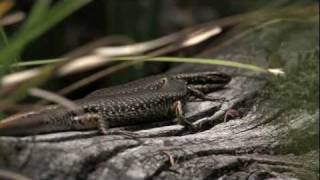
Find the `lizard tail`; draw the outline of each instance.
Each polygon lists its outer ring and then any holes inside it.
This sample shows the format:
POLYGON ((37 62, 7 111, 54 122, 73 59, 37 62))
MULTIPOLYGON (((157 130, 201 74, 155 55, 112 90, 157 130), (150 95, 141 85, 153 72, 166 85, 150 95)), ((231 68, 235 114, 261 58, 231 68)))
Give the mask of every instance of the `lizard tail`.
POLYGON ((17 136, 30 135, 39 133, 39 130, 42 131, 45 129, 41 129, 44 127, 44 121, 37 114, 33 114, 27 113, 28 114, 23 114, 15 115, 1 121, 0 122, 0 136, 17 136))

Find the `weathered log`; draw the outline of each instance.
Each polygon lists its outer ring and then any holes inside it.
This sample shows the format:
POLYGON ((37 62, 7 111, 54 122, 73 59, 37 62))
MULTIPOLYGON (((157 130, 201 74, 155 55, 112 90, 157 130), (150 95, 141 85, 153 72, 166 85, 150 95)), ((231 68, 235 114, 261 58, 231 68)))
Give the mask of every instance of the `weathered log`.
MULTIPOLYGON (((294 108, 278 105, 285 102, 278 102, 276 98, 264 96, 273 92, 268 92, 267 76, 235 68, 207 66, 197 66, 188 64, 179 66, 171 71, 179 72, 213 70, 217 70, 231 74, 233 79, 226 89, 209 94, 226 98, 225 102, 191 102, 187 104, 187 116, 202 127, 203 131, 194 133, 187 132, 179 125, 175 125, 171 120, 147 125, 138 125, 124 128, 135 132, 145 137, 136 139, 115 135, 105 136, 97 135, 95 131, 83 132, 64 132, 20 138, 8 137, 0 137, 0 168, 17 172, 33 179, 88 179, 92 180, 101 179, 228 179, 258 179, 271 178, 286 179, 290 178, 307 179, 318 179, 318 146, 316 141, 318 134, 316 126, 318 122, 318 111, 309 111, 304 107, 294 108), (241 116, 226 117, 226 112, 232 110, 241 116)), ((315 43, 316 29, 313 23, 303 22, 284 21, 280 20, 261 27, 230 41, 222 47, 208 50, 202 53, 200 57, 231 59, 246 63, 251 63, 266 67, 270 66, 270 55, 276 55, 285 61, 285 67, 301 59, 301 54, 314 54, 318 47, 314 47, 315 43)), ((317 55, 311 57, 315 60, 317 55)))

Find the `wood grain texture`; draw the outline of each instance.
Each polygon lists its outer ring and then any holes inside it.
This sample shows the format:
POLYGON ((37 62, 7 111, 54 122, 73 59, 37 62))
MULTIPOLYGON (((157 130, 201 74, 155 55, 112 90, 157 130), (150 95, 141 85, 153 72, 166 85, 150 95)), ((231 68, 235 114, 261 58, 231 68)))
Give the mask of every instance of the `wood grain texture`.
MULTIPOLYGON (((110 179, 220 179, 262 179, 271 178, 286 179, 290 178, 307 179, 318 179, 317 169, 311 166, 318 157, 317 145, 297 151, 290 147, 297 143, 301 144, 314 139, 318 134, 312 131, 304 131, 314 127, 318 123, 313 114, 303 109, 286 109, 276 106, 272 99, 264 98, 260 92, 266 88, 265 76, 256 76, 255 73, 237 69, 207 66, 181 65, 171 71, 178 72, 218 70, 232 75, 233 79, 227 88, 209 95, 225 97, 228 101, 223 103, 215 102, 191 102, 187 104, 187 117, 203 127, 203 131, 195 133, 184 132, 182 127, 169 120, 157 123, 126 127, 122 128, 146 136, 145 138, 133 139, 115 135, 105 136, 97 135, 94 131, 82 132, 69 132, 41 135, 34 137, 16 138, 0 137, 0 167, 19 172, 33 179, 65 179, 69 180, 80 179, 97 180, 110 179), (224 113, 231 108, 239 111, 242 116, 224 121, 224 113), (304 134, 298 138, 289 138, 291 132, 304 134), (286 123, 278 123, 285 115, 286 123), (312 160, 308 164, 306 160, 312 160)), ((292 54, 277 52, 284 58, 299 58, 295 56, 297 43, 304 42, 299 49, 308 48, 309 40, 307 35, 313 32, 313 26, 301 23, 281 21, 251 34, 219 49, 208 50, 198 56, 231 59, 266 66, 268 65, 267 56, 269 52, 265 47, 272 41, 279 38, 287 47, 285 52, 291 50, 292 54), (294 29, 294 36, 284 36, 288 30, 294 29), (272 28, 276 31, 267 31, 272 28)))

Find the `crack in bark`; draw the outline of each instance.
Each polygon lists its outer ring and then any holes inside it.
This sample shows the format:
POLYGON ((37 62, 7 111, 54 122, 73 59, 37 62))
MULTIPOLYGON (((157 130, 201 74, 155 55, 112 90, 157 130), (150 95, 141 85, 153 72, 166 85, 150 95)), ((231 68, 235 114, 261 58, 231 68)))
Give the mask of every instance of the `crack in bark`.
POLYGON ((91 156, 85 158, 83 161, 82 165, 77 174, 75 179, 84 180, 88 179, 89 176, 99 168, 99 164, 107 162, 110 159, 123 152, 132 148, 134 148, 141 145, 142 144, 136 144, 138 145, 123 146, 119 146, 114 149, 111 153, 109 151, 107 155, 106 152, 99 152, 99 155, 95 157, 91 157, 91 156))

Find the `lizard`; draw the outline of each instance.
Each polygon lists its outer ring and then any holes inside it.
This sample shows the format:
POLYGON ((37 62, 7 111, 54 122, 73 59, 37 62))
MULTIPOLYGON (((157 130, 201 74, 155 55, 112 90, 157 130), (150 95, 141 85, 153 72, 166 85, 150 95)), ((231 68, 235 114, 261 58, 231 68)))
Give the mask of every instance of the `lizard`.
POLYGON ((198 72, 180 73, 174 74, 176 73, 168 73, 156 75, 140 79, 121 85, 96 90, 84 97, 86 98, 95 97, 111 96, 137 92, 141 90, 156 90, 162 84, 157 83, 156 79, 167 77, 171 79, 182 80, 186 82, 191 93, 195 96, 202 99, 215 100, 207 97, 202 94, 212 91, 223 88, 231 79, 228 75, 218 72, 212 72, 198 72))
POLYGON ((97 129, 103 134, 107 134, 109 128, 160 120, 165 118, 177 116, 179 124, 192 128, 192 124, 185 119, 183 115, 183 104, 187 101, 188 97, 193 96, 208 100, 216 100, 216 98, 211 98, 204 95, 208 91, 222 88, 232 79, 227 75, 216 72, 198 72, 194 73, 162 74, 145 78, 124 84, 108 88, 104 88, 93 92, 81 99, 74 101, 77 106, 76 109, 69 110, 59 105, 49 107, 38 111, 14 116, 0 122, 0 136, 20 136, 60 131, 97 129))

